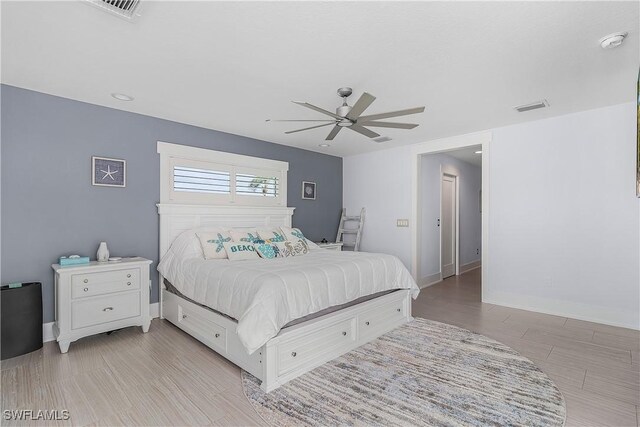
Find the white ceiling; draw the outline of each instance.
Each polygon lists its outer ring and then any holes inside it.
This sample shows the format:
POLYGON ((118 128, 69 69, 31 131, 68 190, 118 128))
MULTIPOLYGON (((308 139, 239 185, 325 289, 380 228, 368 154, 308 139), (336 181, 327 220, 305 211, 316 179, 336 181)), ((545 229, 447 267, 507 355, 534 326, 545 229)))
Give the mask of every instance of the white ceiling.
POLYGON ((461 149, 451 151, 444 153, 457 159, 471 164, 477 166, 482 167, 482 154, 476 154, 476 151, 481 151, 483 146, 479 145, 476 146, 472 146, 461 149))
POLYGON ((633 2, 169 2, 143 1, 142 16, 133 24, 78 1, 54 2, 2 1, 2 83, 97 104, 341 156, 418 142, 634 100, 638 65, 639 3, 633 2), (328 148, 319 148, 330 127, 285 136, 284 131, 298 128, 296 124, 268 123, 264 119, 303 119, 326 118, 289 101, 302 99, 332 111, 340 102, 334 91, 342 85, 354 88, 353 102, 365 90, 378 98, 365 113, 369 114, 426 105, 426 113, 393 120, 420 123, 414 130, 381 129, 394 140, 379 145, 352 131, 342 131, 328 148), (606 51, 599 48, 598 38, 616 31, 629 31, 629 37, 622 47, 606 51), (545 98, 552 104, 549 109, 518 113, 511 107, 545 98), (135 96, 134 102, 117 101, 109 96, 114 91, 135 96))

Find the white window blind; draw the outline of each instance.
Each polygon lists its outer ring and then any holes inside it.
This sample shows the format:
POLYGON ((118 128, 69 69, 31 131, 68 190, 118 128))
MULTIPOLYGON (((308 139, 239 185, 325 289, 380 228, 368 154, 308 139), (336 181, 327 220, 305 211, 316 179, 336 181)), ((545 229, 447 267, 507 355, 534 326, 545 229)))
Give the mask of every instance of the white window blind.
POLYGON ((284 162, 191 147, 158 142, 158 151, 161 155, 161 199, 170 203, 223 204, 234 204, 254 206, 286 206, 288 163, 284 162))
POLYGON ((230 194, 231 190, 231 180, 229 172, 181 166, 174 166, 173 171, 173 191, 191 192, 217 194, 230 194))
POLYGON ((255 174, 247 173, 242 173, 236 172, 235 177, 235 193, 240 196, 252 196, 277 198, 279 194, 279 180, 277 176, 274 176, 268 172, 255 174))

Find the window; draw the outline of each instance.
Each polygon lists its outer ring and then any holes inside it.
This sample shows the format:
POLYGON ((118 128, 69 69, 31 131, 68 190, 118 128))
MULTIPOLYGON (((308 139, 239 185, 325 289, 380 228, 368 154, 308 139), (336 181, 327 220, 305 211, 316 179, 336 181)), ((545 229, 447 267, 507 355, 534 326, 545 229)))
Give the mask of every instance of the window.
POLYGON ((187 167, 183 166, 173 166, 173 191, 179 191, 218 194, 230 194, 230 176, 229 172, 220 171, 187 167))
POLYGON ((235 178, 235 191, 236 195, 245 196, 274 197, 278 197, 279 193, 278 185, 279 187, 278 176, 268 176, 268 173, 261 174, 236 173, 235 178))
POLYGON ((235 204, 262 206, 267 205, 286 206, 286 181, 289 163, 167 143, 158 142, 158 151, 161 156, 161 203, 235 204))

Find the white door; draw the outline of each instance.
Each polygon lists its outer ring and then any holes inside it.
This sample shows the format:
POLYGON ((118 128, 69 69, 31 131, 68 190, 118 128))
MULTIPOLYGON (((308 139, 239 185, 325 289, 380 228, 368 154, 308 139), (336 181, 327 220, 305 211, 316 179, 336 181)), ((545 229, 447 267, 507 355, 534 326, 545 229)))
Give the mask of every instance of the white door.
POLYGON ((441 202, 441 270, 443 279, 455 275, 456 255, 456 217, 456 177, 444 174, 442 177, 441 202))

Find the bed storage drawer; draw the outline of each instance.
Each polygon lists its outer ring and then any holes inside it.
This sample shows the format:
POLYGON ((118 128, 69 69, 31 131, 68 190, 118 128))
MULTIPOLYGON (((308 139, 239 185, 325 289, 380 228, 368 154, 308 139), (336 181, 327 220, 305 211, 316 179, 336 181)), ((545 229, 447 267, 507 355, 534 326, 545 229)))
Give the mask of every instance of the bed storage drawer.
POLYGON ((315 360, 322 361, 327 360, 327 357, 335 353, 334 357, 341 354, 347 345, 356 341, 356 318, 352 317, 328 326, 308 336, 300 336, 290 340, 285 340, 279 343, 277 355, 278 359, 278 375, 282 375, 294 370, 300 366, 313 364, 315 360))
POLYGON ((387 304, 369 309, 363 312, 358 315, 358 336, 359 340, 367 342, 373 337, 379 336, 382 331, 389 331, 406 321, 407 315, 407 310, 406 299, 398 291, 398 297, 387 304))
POLYGON ((201 311, 189 306, 180 304, 178 308, 178 325, 183 329, 196 338, 220 352, 226 352, 227 348, 227 337, 226 328, 202 315, 201 311))

